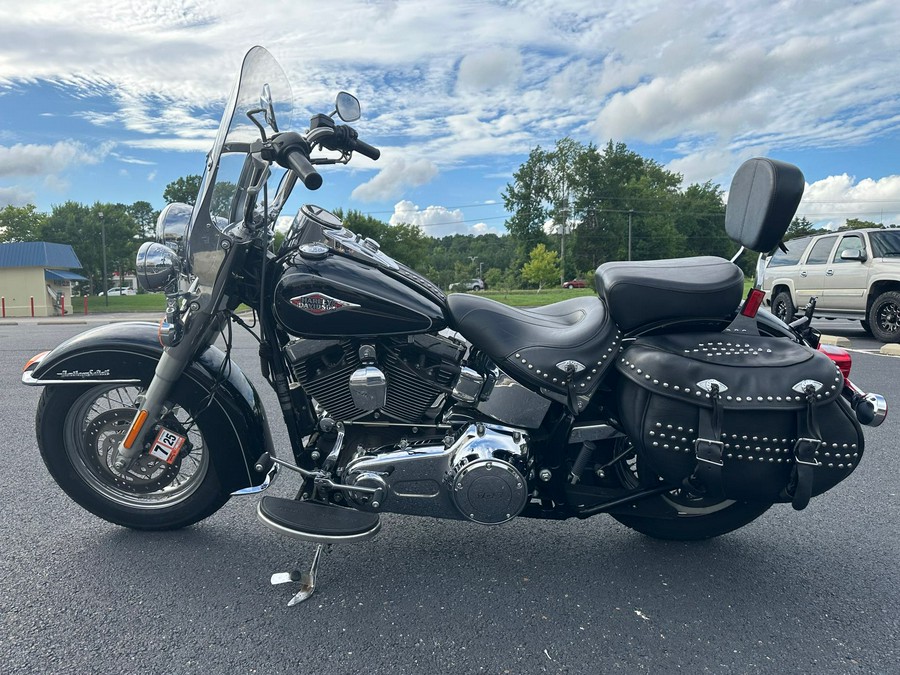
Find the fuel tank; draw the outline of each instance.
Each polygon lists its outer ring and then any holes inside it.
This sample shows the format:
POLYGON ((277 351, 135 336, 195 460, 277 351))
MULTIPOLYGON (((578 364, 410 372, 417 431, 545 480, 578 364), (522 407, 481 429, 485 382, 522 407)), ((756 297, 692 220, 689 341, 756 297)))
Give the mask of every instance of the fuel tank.
POLYGON ((284 264, 274 293, 274 312, 277 320, 291 335, 307 338, 329 338, 333 337, 399 335, 439 331, 447 326, 442 306, 432 298, 414 288, 414 281, 373 264, 320 248, 313 253, 299 253, 284 264))

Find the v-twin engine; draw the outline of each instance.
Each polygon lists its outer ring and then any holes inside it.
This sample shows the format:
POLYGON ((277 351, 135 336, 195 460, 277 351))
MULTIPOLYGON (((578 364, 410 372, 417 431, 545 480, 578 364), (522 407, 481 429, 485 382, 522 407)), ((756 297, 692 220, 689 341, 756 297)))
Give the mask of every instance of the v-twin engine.
POLYGON ((472 423, 457 438, 447 437, 443 445, 419 447, 407 447, 373 456, 361 455, 347 464, 343 475, 344 483, 351 486, 381 489, 382 502, 372 502, 371 492, 350 493, 350 500, 356 508, 406 514, 470 520, 482 524, 499 524, 510 520, 521 512, 528 500, 528 486, 526 478, 530 469, 528 437, 524 431, 496 425, 472 423))

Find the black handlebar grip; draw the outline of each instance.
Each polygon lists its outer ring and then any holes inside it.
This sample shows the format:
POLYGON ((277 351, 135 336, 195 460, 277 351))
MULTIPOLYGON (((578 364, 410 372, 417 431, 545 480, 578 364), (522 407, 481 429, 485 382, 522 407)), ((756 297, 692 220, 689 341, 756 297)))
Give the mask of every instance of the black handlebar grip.
POLYGON ((295 148, 289 148, 285 154, 285 159, 290 168, 297 173, 306 188, 310 190, 317 190, 322 184, 323 180, 320 174, 318 173, 302 150, 295 148))
POLYGON ((373 146, 358 139, 355 139, 353 149, 357 152, 373 160, 378 160, 380 156, 380 150, 373 146))

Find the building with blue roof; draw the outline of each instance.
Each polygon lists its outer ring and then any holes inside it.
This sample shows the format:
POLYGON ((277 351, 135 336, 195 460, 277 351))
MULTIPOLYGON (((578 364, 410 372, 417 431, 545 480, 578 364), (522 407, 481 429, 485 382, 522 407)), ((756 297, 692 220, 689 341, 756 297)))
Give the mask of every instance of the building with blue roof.
POLYGON ((5 317, 32 316, 32 303, 34 316, 52 316, 61 314, 64 307, 66 313, 71 312, 71 283, 87 279, 73 270, 83 269, 71 245, 45 242, 13 242, 0 244, 0 292, 5 317))

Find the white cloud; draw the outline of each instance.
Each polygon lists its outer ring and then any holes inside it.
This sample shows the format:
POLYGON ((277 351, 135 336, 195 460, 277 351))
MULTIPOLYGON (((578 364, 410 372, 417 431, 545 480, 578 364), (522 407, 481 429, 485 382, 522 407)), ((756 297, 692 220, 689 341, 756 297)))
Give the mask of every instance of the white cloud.
POLYGON ((435 163, 425 158, 421 158, 408 160, 400 155, 388 160, 377 174, 371 179, 355 188, 351 196, 362 201, 374 201, 394 198, 402 194, 406 188, 420 186, 429 182, 438 174, 438 169, 435 163))
POLYGON ((75 166, 86 164, 95 164, 103 159, 110 151, 111 145, 107 144, 95 150, 90 150, 81 143, 67 139, 51 145, 17 144, 10 146, 0 146, 0 177, 19 176, 36 176, 61 172, 75 166))
MULTIPOLYGON (((40 110, 42 123, 64 125, 75 115, 95 126, 94 133, 116 138, 118 148, 206 153, 215 132, 216 116, 247 45, 266 44, 286 69, 303 118, 330 107, 336 89, 355 90, 363 102, 364 117, 357 127, 366 140, 389 148, 379 172, 352 193, 357 200, 399 200, 409 188, 429 184, 461 166, 515 164, 535 145, 549 146, 567 134, 581 141, 626 140, 650 154, 664 155, 670 168, 683 172, 688 181, 726 180, 739 162, 761 147, 779 156, 785 150, 852 147, 896 138, 900 115, 896 65, 900 58, 900 6, 893 0, 746 3, 741 0, 697 0, 689 4, 654 0, 535 0, 525 3, 460 3, 454 0, 406 0, 401 3, 345 0, 339 8, 321 3, 278 3, 279 21, 239 0, 159 0, 148 4, 124 0, 31 3, 26 13, 13 3, 0 3, 0 86, 25 89, 36 83, 49 83, 69 101, 82 101, 82 110, 40 110), (349 32, 338 14, 367 29, 349 32)), ((63 151, 103 158, 85 150, 93 139, 74 138, 33 170, 50 174, 78 163, 63 151)), ((25 154, 24 147, 55 147, 46 134, 23 140, 0 131, 0 176, 12 176, 2 154, 25 154)), ((15 114, 0 108, 7 123, 15 114)))
POLYGON ((14 186, 4 187, 0 186, 0 205, 24 206, 28 204, 34 204, 36 195, 34 192, 18 186, 14 186))
POLYGON ((389 220, 389 224, 394 225, 403 223, 415 225, 426 235, 438 238, 454 234, 475 235, 490 233, 500 234, 496 228, 489 226, 483 222, 479 222, 473 225, 466 223, 463 211, 459 209, 451 209, 441 206, 429 206, 423 209, 409 200, 403 200, 395 204, 394 211, 389 220))
POLYGON ((887 224, 900 224, 900 175, 893 175, 877 179, 867 178, 858 180, 846 174, 830 176, 807 185, 803 199, 798 209, 798 214, 823 227, 837 227, 843 225, 847 219, 857 219, 887 224))
POLYGON ((522 67, 521 57, 517 50, 508 48, 493 48, 466 55, 460 62, 457 83, 458 90, 469 92, 481 92, 503 86, 510 87, 517 83, 522 67))

